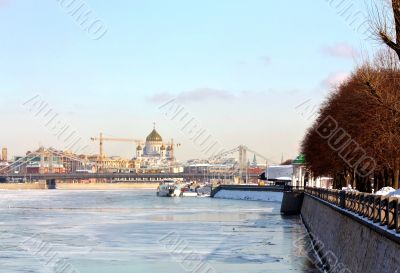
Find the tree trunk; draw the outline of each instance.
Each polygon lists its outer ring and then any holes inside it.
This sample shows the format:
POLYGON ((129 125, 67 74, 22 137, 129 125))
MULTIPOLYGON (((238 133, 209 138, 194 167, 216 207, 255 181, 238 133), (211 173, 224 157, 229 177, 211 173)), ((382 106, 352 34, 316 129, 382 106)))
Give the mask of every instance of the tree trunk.
POLYGON ((341 190, 343 186, 345 180, 344 179, 344 174, 340 174, 339 177, 339 181, 338 188, 336 188, 341 190))
POLYGON ((394 175, 393 169, 390 169, 389 174, 389 186, 392 187, 393 187, 394 175))
POLYGON ((395 162, 395 164, 393 172, 394 179, 393 180, 393 188, 398 189, 399 189, 399 175, 400 171, 399 166, 399 159, 396 159, 395 162))
POLYGON ((381 179, 381 175, 380 171, 379 173, 374 172, 374 190, 375 192, 379 190, 380 189, 381 179))
POLYGON ((344 187, 348 187, 348 185, 351 185, 351 177, 350 173, 346 171, 345 174, 345 183, 346 183, 344 187))
POLYGON ((392 7, 394 23, 393 29, 395 30, 395 40, 392 40, 392 38, 390 35, 389 31, 386 27, 383 29, 381 29, 379 35, 383 42, 390 48, 395 51, 400 61, 400 0, 392 0, 392 7))
POLYGON ((355 170, 352 172, 352 188, 355 189, 356 189, 357 185, 357 182, 355 170))
POLYGON ((396 43, 397 45, 396 52, 400 59, 400 52, 399 48, 400 44, 400 1, 398 0, 392 0, 392 8, 394 17, 395 29, 396 33, 395 34, 396 43))
POLYGON ((387 169, 385 167, 384 172, 384 185, 385 187, 389 186, 389 180, 388 182, 389 178, 389 177, 387 169))

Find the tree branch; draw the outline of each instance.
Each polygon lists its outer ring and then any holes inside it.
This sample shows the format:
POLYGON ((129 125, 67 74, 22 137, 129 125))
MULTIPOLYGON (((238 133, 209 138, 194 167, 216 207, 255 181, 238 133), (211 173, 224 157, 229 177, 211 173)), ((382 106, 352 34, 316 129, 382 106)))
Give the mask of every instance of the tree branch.
POLYGON ((368 89, 370 94, 379 102, 379 104, 389 110, 394 114, 400 115, 400 111, 390 106, 389 106, 383 102, 382 98, 377 92, 375 88, 370 81, 366 81, 365 83, 368 89))

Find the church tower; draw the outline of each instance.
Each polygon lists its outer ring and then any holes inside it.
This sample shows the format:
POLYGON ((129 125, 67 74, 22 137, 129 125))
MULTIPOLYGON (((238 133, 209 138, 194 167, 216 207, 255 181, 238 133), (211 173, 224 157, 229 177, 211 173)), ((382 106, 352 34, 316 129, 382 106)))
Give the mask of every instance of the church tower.
POLYGON ((140 144, 139 144, 136 149, 136 157, 137 159, 141 159, 143 153, 143 149, 140 144))

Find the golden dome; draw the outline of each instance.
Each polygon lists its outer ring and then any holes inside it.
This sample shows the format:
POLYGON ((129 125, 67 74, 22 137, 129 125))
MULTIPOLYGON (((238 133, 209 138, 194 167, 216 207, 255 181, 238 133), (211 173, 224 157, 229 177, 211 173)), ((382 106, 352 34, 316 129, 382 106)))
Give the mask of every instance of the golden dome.
POLYGON ((161 147, 161 150, 165 150, 166 149, 164 145, 164 143, 161 147))
POLYGON ((162 142, 162 138, 159 134, 154 128, 151 133, 147 136, 146 141, 162 142))

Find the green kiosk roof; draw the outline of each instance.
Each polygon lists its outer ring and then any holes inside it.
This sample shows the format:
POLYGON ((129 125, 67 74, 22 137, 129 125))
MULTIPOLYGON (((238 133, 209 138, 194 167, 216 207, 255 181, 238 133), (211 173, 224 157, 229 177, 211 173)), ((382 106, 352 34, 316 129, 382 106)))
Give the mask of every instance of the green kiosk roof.
POLYGON ((299 164, 304 164, 306 163, 305 156, 302 154, 301 154, 291 163, 293 164, 297 164, 301 165, 299 164))

